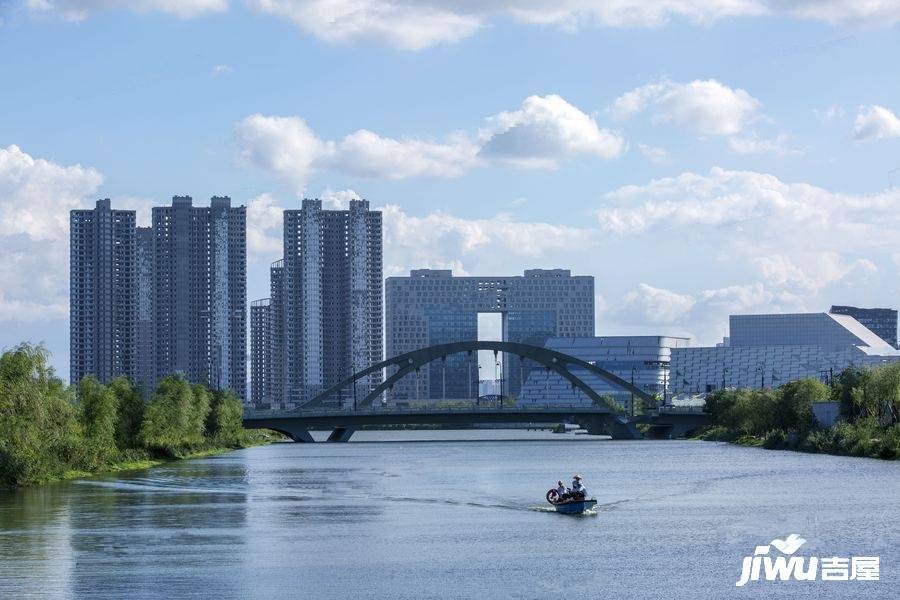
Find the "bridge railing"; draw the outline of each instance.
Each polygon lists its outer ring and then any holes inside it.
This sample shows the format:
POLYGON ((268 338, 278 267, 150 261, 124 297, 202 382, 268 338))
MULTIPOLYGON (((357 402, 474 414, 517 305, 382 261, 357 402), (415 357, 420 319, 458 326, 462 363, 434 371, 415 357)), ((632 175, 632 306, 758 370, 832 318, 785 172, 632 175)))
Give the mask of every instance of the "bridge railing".
POLYGON ((518 412, 534 413, 538 416, 542 413, 556 413, 563 412, 586 413, 611 412, 607 407, 584 404, 569 404, 555 403, 499 406, 473 403, 469 406, 431 406, 427 405, 409 406, 398 406, 394 405, 351 408, 321 406, 310 409, 277 410, 273 409, 260 410, 252 409, 244 409, 244 419, 284 418, 314 416, 328 416, 386 414, 392 415, 413 414, 456 414, 518 412))

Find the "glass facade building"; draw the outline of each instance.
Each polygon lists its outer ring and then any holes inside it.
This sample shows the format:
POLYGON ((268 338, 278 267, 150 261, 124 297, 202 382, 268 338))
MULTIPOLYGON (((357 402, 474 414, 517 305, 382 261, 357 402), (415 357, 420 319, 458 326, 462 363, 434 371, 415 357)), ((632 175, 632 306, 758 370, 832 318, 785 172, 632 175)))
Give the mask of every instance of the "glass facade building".
POLYGON ((724 388, 764 388, 777 387, 790 381, 810 377, 826 381, 848 366, 872 366, 900 360, 900 352, 852 317, 828 313, 804 313, 800 314, 736 315, 730 316, 730 334, 727 346, 678 348, 673 353, 671 369, 672 389, 677 394, 701 394, 724 388))
POLYGON ((899 349, 898 343, 898 310, 888 308, 862 308, 851 306, 842 306, 836 305, 831 307, 830 313, 851 316, 890 345, 899 349))
MULTIPOLYGON (((409 277, 389 277, 385 283, 386 305, 386 341, 388 358, 421 348, 447 343, 478 340, 478 313, 496 313, 501 315, 502 340, 541 346, 551 337, 584 337, 594 335, 594 279, 589 276, 572 276, 570 271, 561 269, 525 271, 522 276, 494 277, 454 277, 450 270, 412 270, 409 277)), ((477 355, 460 354, 447 357, 445 364, 437 360, 419 373, 407 376, 395 385, 390 398, 397 400, 421 398, 470 398, 477 394, 479 380, 493 378, 493 373, 479 375, 477 355)), ((517 396, 532 366, 513 360, 504 360, 505 394, 517 396)))
MULTIPOLYGON (((562 338, 552 338, 544 345, 549 349, 576 357, 613 373, 651 395, 658 395, 661 400, 668 396, 671 357, 674 349, 688 347, 688 338, 668 336, 601 336, 595 337, 570 339, 562 338)), ((574 404, 590 404, 590 399, 578 389, 573 389, 571 383, 557 374, 540 367, 531 371, 519 399, 524 404, 546 404, 551 403, 574 404)), ((631 394, 585 370, 572 367, 571 371, 600 395, 608 396, 626 408, 630 406, 631 394)))

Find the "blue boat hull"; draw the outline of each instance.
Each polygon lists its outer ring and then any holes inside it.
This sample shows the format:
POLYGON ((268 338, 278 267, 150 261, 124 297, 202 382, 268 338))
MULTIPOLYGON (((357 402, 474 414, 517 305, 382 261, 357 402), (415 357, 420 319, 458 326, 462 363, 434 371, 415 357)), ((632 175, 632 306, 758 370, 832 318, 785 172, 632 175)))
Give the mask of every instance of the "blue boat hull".
POLYGON ((563 514, 579 514, 596 507, 597 501, 592 499, 590 500, 567 502, 554 505, 557 512, 563 514))

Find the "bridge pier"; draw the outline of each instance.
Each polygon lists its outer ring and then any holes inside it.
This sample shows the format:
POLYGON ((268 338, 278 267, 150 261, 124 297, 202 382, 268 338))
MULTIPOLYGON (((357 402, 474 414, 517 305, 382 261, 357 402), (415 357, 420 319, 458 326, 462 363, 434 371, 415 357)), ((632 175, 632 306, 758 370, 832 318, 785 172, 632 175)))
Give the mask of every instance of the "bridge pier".
POLYGON ((613 440, 638 440, 643 439, 643 436, 633 423, 629 422, 627 418, 615 415, 610 415, 603 419, 594 419, 588 422, 583 425, 590 435, 610 435, 613 440))
POLYGON ((308 430, 299 428, 290 430, 282 432, 289 436, 293 442, 298 443, 315 443, 315 441, 311 435, 308 430))
POLYGON ((347 427, 336 427, 329 435, 326 442, 335 443, 345 443, 349 441, 355 431, 354 429, 347 427))

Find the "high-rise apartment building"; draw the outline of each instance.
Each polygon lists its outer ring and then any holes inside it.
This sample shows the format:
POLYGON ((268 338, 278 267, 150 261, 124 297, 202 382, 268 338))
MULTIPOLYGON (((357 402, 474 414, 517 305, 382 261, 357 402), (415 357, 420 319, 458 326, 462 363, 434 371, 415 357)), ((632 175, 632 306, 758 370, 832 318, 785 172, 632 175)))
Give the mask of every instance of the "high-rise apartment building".
POLYGON ((894 348, 900 349, 898 342, 898 310, 888 308, 860 308, 852 306, 832 306, 829 313, 851 316, 894 348))
POLYGON ((157 381, 156 364, 155 302, 154 283, 154 256, 153 231, 151 227, 136 227, 135 259, 136 281, 136 359, 135 382, 147 397, 155 389, 157 381))
POLYGON ((250 348, 251 380, 249 401, 253 404, 262 404, 269 395, 268 387, 271 370, 270 360, 271 354, 269 346, 271 337, 271 327, 270 323, 271 309, 270 298, 251 301, 250 310, 250 348))
POLYGON ((191 381, 205 383, 216 389, 230 389, 243 398, 246 384, 246 217, 245 207, 232 207, 229 197, 212 197, 210 207, 194 207, 190 196, 175 196, 170 207, 153 207, 154 281, 154 326, 156 333, 155 357, 157 378, 180 371, 191 381))
MULTIPOLYGON (((417 349, 439 344, 478 339, 478 313, 499 313, 502 317, 502 340, 541 346, 550 338, 581 338, 594 336, 594 279, 590 276, 572 276, 568 269, 528 270, 521 276, 479 277, 454 277, 450 270, 412 270, 409 277, 391 277, 386 280, 386 326, 387 354, 389 358, 417 349)), ((391 395, 393 399, 413 399, 419 397, 469 398, 473 393, 473 383, 487 376, 478 377, 477 357, 462 354, 448 356, 445 362, 433 363, 416 375, 407 376, 396 384, 391 395)), ((517 396, 532 367, 511 359, 504 367, 503 379, 508 383, 505 393, 517 396)))
POLYGON ((153 227, 136 227, 134 211, 111 210, 109 199, 98 201, 95 209, 71 211, 71 382, 76 382, 88 373, 105 382, 118 375, 126 375, 149 396, 160 379, 180 371, 191 381, 231 390, 244 398, 246 383, 246 273, 245 208, 232 208, 229 197, 213 197, 209 207, 193 207, 191 197, 175 197, 170 207, 153 207, 153 227))
POLYGON ((109 198, 96 201, 95 209, 70 211, 70 380, 74 385, 86 375, 93 374, 103 383, 122 375, 131 377, 135 376, 135 333, 136 301, 135 278, 135 212, 128 210, 112 210, 109 198))
MULTIPOLYGON (((267 391, 262 403, 295 406, 309 400, 321 391, 352 374, 381 360, 383 355, 382 232, 381 212, 370 210, 366 200, 351 200, 348 210, 325 210, 320 200, 304 199, 300 210, 284 210, 284 259, 273 264, 270 272, 271 286, 268 308, 269 338, 269 356, 261 359, 267 366, 257 375, 267 381, 264 387, 267 391)), ((381 374, 377 373, 358 383, 357 393, 364 394, 381 382, 381 374)), ((250 387, 257 389, 255 380, 250 387)))

